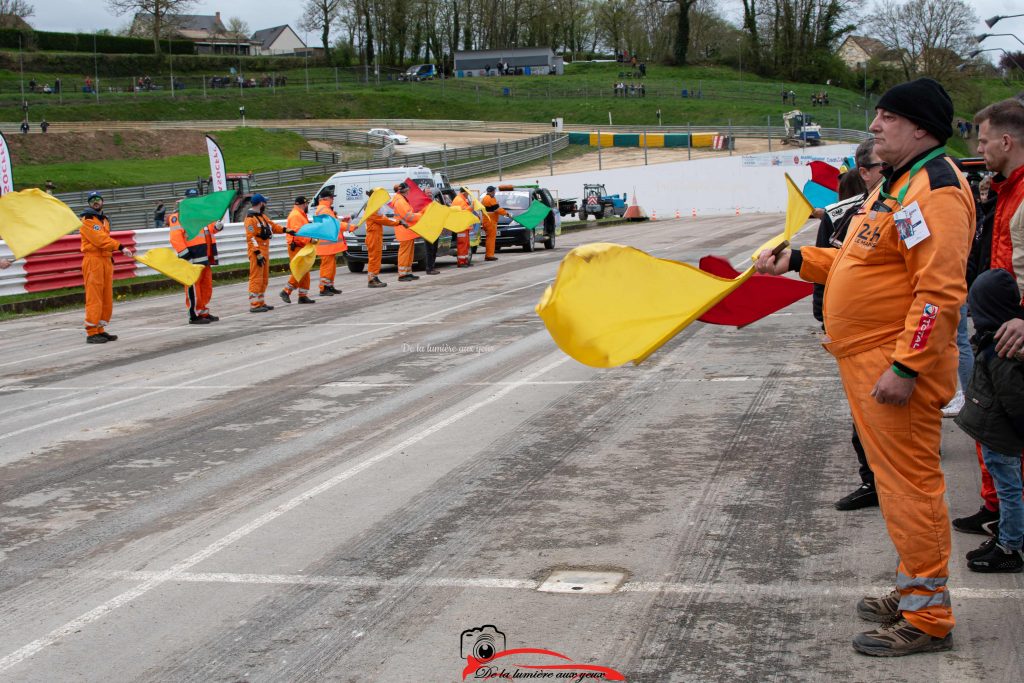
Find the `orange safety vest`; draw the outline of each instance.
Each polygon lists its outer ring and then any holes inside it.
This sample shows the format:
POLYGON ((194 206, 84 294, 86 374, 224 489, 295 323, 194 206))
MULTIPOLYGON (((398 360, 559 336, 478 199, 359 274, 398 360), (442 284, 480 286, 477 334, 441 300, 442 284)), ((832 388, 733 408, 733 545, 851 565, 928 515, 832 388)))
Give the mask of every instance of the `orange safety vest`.
MULTIPOLYGON (((297 206, 295 206, 290 213, 287 219, 286 226, 289 230, 297 231, 310 222, 306 212, 297 206)), ((297 245, 297 247, 289 250, 296 251, 311 242, 310 238, 287 234, 286 241, 289 245, 297 245)))
POLYGON ((217 253, 216 240, 214 236, 214 223, 207 225, 198 233, 193 238, 189 239, 184 229, 179 223, 179 212, 175 211, 167 216, 166 222, 170 229, 169 240, 172 247, 181 258, 188 258, 192 263, 212 265, 217 265, 217 253))
MULTIPOLYGON (((414 212, 408 201, 401 194, 396 193, 393 197, 390 203, 395 212, 397 218, 403 219, 411 225, 418 221, 422 214, 414 212)), ((395 225, 395 234, 398 241, 411 241, 421 237, 417 233, 402 225, 395 225)))
POLYGON ((109 220, 103 213, 98 213, 92 209, 87 209, 81 216, 83 224, 80 228, 81 242, 81 252, 87 255, 100 256, 109 255, 115 251, 120 251, 121 244, 110 236, 110 225, 109 220))

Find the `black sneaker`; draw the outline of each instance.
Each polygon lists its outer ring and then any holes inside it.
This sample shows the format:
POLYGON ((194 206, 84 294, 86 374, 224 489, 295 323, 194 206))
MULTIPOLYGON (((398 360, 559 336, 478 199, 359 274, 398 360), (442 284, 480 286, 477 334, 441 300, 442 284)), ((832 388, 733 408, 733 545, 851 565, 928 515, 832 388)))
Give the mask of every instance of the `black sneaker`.
POLYGON ((992 537, 987 539, 977 548, 966 553, 965 557, 969 561, 987 554, 996 543, 997 541, 995 537, 992 537))
POLYGON ((427 276, 428 275, 434 275, 439 274, 442 272, 436 269, 431 269, 426 271, 427 276))
POLYGON ((326 288, 322 288, 320 291, 320 296, 323 297, 327 297, 334 296, 334 293, 330 290, 326 288))
POLYGON ((943 637, 931 636, 910 624, 905 618, 901 618, 892 624, 859 634, 854 638, 852 644, 855 650, 867 655, 889 657, 908 655, 918 653, 944 651, 952 648, 952 632, 943 637))
POLYGON ((871 483, 864 483, 852 492, 835 503, 834 506, 837 510, 846 511, 855 510, 879 505, 877 493, 875 486, 871 483))
POLYGON ((301 296, 297 299, 299 304, 312 304, 316 303, 315 300, 307 296, 301 296))
POLYGON ((257 307, 250 307, 250 313, 260 313, 269 311, 271 308, 265 305, 262 305, 257 307))
POLYGON ((372 280, 368 281, 368 288, 382 288, 387 286, 387 284, 383 282, 376 278, 372 280))
POLYGON ((208 320, 210 322, 216 322, 220 320, 221 319, 217 316, 210 314, 207 314, 200 316, 201 317, 208 320))
POLYGON ((969 569, 976 572, 989 573, 1016 573, 1024 571, 1024 556, 1020 549, 1009 549, 1003 546, 998 542, 993 542, 986 552, 970 559, 967 564, 969 569))
POLYGON ((289 292, 282 290, 279 295, 282 301, 289 304, 292 303, 289 292))
POLYGON ((86 343, 89 344, 100 344, 107 343, 108 341, 107 337, 100 333, 87 336, 86 343))
POLYGON ((962 532, 993 536, 996 533, 999 517, 998 511, 990 511, 983 505, 978 512, 970 516, 952 520, 952 528, 962 532))
POLYGON ((338 295, 342 294, 342 290, 336 288, 332 285, 327 288, 331 293, 331 294, 338 295))
POLYGON ((418 279, 419 278, 410 274, 406 274, 408 275, 403 275, 398 278, 398 281, 403 282, 407 282, 412 281, 416 279, 418 279))
POLYGON ((208 324, 212 322, 210 319, 203 317, 195 317, 189 319, 189 324, 208 324))
POLYGON ((900 616, 899 604, 901 596, 898 590, 894 590, 884 597, 878 598, 868 596, 861 599, 856 605, 857 615, 864 620, 880 623, 890 623, 900 616))
POLYGON ((264 303, 264 307, 268 310, 273 310, 274 308, 274 306, 264 303))
POLYGON ((104 331, 105 332, 100 333, 98 333, 107 339, 107 341, 116 341, 118 338, 118 336, 109 333, 104 331))

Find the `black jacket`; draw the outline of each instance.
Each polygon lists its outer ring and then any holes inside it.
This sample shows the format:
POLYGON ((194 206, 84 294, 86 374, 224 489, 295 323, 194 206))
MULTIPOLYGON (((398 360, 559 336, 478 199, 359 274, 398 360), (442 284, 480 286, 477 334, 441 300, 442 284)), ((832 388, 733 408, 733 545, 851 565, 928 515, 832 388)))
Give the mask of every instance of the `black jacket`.
POLYGON ((1020 456, 1024 447, 1024 362, 1000 357, 995 354, 994 333, 987 332, 975 338, 978 346, 972 378, 965 392, 965 404, 955 421, 958 426, 977 441, 1002 454, 1020 456))
MULTIPOLYGON (((825 207, 825 214, 819 224, 815 243, 815 247, 837 247, 841 245, 845 238, 848 227, 854 215, 863 203, 867 196, 862 194, 825 207)), ((824 285, 815 283, 812 298, 812 311, 816 320, 823 321, 823 315, 822 310, 824 285)))

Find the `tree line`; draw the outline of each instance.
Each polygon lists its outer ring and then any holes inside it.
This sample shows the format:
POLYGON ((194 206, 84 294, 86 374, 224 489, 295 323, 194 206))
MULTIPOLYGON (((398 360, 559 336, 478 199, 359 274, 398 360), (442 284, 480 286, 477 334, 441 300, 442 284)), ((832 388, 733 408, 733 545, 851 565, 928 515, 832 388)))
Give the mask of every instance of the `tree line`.
MULTIPOLYGON (((835 54, 840 42, 849 35, 873 36, 885 44, 886 54, 872 56, 868 66, 875 83, 926 75, 943 80, 956 79, 972 47, 971 36, 978 17, 966 0, 738 0, 739 18, 735 23, 723 15, 723 3, 710 0, 478 0, 469 3, 454 0, 303 0, 300 16, 293 19, 299 30, 313 34, 329 62, 378 64, 384 67, 431 61, 450 67, 454 51, 546 46, 570 59, 629 54, 650 62, 684 65, 699 63, 724 64, 762 75, 792 81, 817 82, 852 80, 857 76, 835 54)), ((147 26, 157 50, 166 33, 173 30, 173 16, 194 10, 197 0, 105 0, 116 13, 150 17, 147 26)), ((248 31, 245 23, 235 20, 229 30, 248 31)), ((25 0, 0 0, 0 5, 17 3, 31 11, 25 0)))

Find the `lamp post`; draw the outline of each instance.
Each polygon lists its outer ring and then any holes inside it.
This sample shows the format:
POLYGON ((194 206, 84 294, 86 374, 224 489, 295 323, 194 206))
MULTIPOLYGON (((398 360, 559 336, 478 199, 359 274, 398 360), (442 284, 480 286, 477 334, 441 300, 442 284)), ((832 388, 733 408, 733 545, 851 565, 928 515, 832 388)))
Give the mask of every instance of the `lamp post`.
POLYGON ((1020 17, 1024 16, 1024 14, 1017 14, 1013 15, 997 15, 990 18, 985 21, 986 25, 991 28, 1002 19, 1020 17))
POLYGON ((1024 72, 1024 67, 1008 52, 1004 49, 999 47, 994 48, 976 49, 968 53, 969 58, 973 59, 983 52, 994 51, 998 50, 1004 53, 1010 60, 1016 66, 1024 72))
POLYGON ((995 34, 985 33, 974 36, 975 43, 980 45, 981 42, 987 38, 992 37, 1012 37, 1024 47, 1024 42, 1020 38, 1013 34, 1009 33, 1001 33, 995 34))

